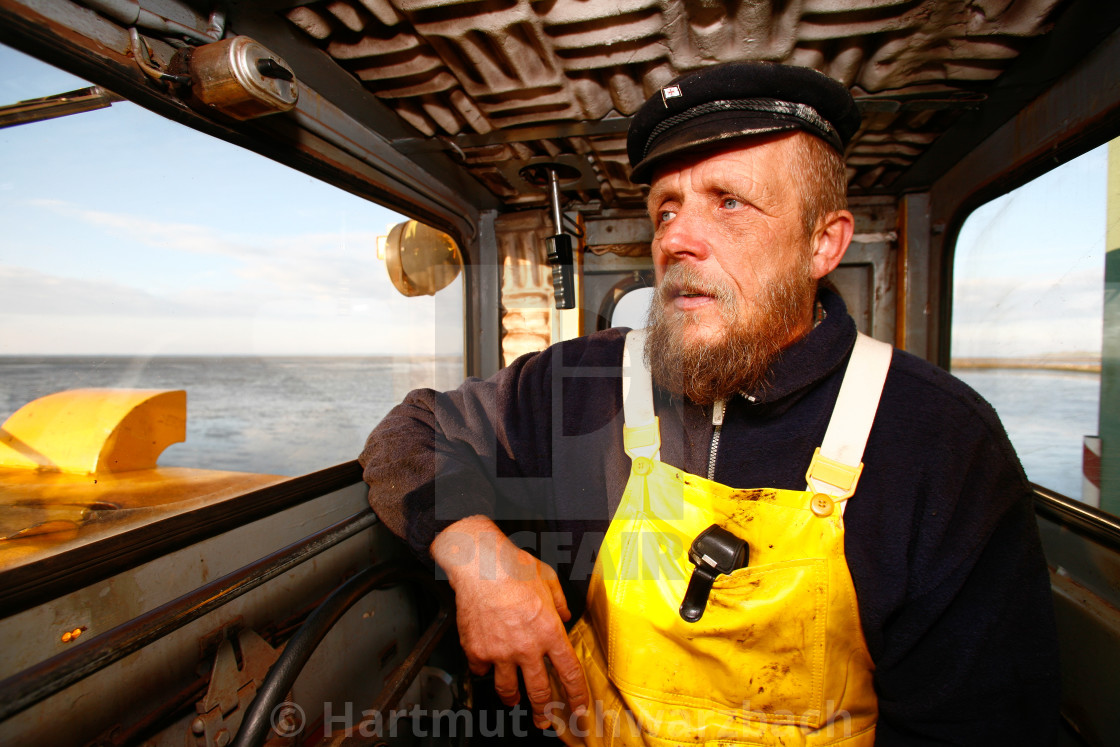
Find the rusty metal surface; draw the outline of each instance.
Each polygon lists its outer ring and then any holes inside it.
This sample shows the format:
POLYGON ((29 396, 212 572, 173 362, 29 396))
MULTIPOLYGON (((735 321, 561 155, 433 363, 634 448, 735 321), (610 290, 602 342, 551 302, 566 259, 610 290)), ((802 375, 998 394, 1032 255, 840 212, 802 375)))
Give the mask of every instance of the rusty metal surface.
MULTIPOLYGON (((380 526, 353 536, 190 623, 0 723, 0 744, 85 744, 98 737, 120 744, 138 744, 157 730, 171 728, 175 737, 167 742, 183 745, 196 714, 181 710, 202 695, 189 698, 201 673, 198 662, 210 660, 212 632, 224 626, 244 625, 266 633, 271 644, 276 645, 272 623, 282 630, 348 575, 395 549, 387 530, 380 526)), ((40 661, 76 645, 57 644, 60 622, 89 625, 76 644, 80 646, 116 626, 125 626, 161 604, 259 558, 261 554, 304 537, 367 506, 365 490, 355 484, 155 560, 129 572, 0 621, 0 638, 9 643, 6 660, 40 661)), ((362 699, 373 698, 386 671, 368 665, 392 639, 404 637, 408 647, 407 626, 415 613, 403 592, 379 603, 377 617, 362 618, 373 606, 358 610, 345 634, 333 645, 326 669, 310 671, 295 696, 307 705, 345 699, 344 688, 362 691, 362 699)), ((5 675, 28 668, 6 664, 5 675)))
POLYGON ((0 128, 15 126, 109 107, 113 103, 123 101, 123 98, 98 86, 93 86, 73 91, 19 102, 10 105, 0 106, 0 128))
POLYGON ((225 747, 237 732, 246 712, 279 655, 279 651, 271 646, 252 629, 245 629, 238 634, 240 656, 236 655, 230 638, 223 640, 216 654, 207 692, 196 705, 199 716, 192 724, 192 732, 199 747, 225 747))
POLYGON ((278 11, 418 132, 415 141, 398 141, 399 149, 433 148, 432 136, 507 205, 541 204, 545 195, 517 178, 517 167, 536 160, 566 158, 578 164, 580 176, 567 190, 582 201, 614 206, 634 204, 641 191, 627 179, 624 140, 627 121, 646 97, 678 74, 721 61, 763 59, 817 68, 849 85, 861 107, 865 123, 847 153, 853 194, 888 188, 959 115, 983 102, 991 83, 1013 63, 1029 40, 1048 31, 1068 0, 812 0, 729 4, 681 0, 637 0, 623 4, 594 0, 448 2, 444 0, 328 0, 285 7, 278 11))
POLYGON ((159 607, 102 633, 98 636, 0 681, 0 722, 80 681, 286 572, 359 532, 377 524, 377 517, 367 510, 332 525, 159 607))

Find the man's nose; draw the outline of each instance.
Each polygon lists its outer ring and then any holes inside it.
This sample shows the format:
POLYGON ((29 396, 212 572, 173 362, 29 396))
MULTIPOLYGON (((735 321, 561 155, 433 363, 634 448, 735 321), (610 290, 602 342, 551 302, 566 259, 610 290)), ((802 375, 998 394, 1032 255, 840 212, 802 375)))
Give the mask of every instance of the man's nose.
POLYGON ((663 226, 658 241, 658 248, 667 258, 679 262, 706 260, 711 250, 708 228, 702 218, 694 211, 681 209, 673 219, 663 226))

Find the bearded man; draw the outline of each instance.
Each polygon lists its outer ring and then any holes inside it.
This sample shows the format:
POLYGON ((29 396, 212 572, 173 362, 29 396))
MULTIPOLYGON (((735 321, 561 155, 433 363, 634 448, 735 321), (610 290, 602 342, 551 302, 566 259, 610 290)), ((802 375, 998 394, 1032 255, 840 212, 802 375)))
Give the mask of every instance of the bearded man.
POLYGON ((635 182, 648 183, 657 287, 646 331, 609 330, 523 357, 487 381, 468 381, 454 392, 415 391, 374 430, 361 457, 374 510, 420 557, 441 567, 455 591, 460 641, 475 675, 493 670, 494 689, 506 704, 519 702, 519 674, 535 721, 573 744, 1042 744, 1056 729, 1056 649, 1048 582, 1025 476, 992 409, 962 383, 924 361, 858 334, 839 296, 817 285, 841 260, 853 234, 853 217, 845 208, 842 150, 860 123, 846 88, 811 70, 758 63, 714 66, 683 77, 650 97, 632 123, 627 145, 635 182), (516 535, 537 554, 520 549, 502 529, 526 517, 544 521, 546 532, 516 535))

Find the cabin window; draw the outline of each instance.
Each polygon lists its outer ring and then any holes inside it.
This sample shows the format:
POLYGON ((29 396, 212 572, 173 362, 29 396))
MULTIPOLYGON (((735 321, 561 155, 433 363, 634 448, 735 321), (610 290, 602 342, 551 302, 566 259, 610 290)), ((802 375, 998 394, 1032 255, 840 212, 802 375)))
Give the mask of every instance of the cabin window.
POLYGON ((978 208, 964 223, 957 241, 953 272, 952 370, 995 406, 1030 480, 1046 488, 1120 514, 1120 481, 1109 482, 1109 472, 1120 469, 1120 397, 1116 394, 1120 379, 1120 309, 1115 276, 1106 278, 1106 248, 1111 249, 1109 263, 1116 263, 1118 243, 1120 139, 1099 147, 978 208))
POLYGON ((648 287, 638 287, 624 294, 615 305, 611 314, 609 327, 628 327, 634 329, 645 328, 647 316, 654 290, 648 287))
MULTIPOLYGON (((377 251, 377 237, 406 218, 270 160, 162 118, 129 102, 116 102, 104 109, 0 129, 0 222, 5 227, 0 249, 0 424, 29 401, 60 390, 95 387, 183 389, 187 392, 186 441, 169 446, 159 458, 158 467, 188 467, 286 476, 302 474, 355 459, 374 424, 411 389, 426 386, 452 388, 463 378, 462 278, 435 296, 403 297, 393 287, 377 251)), ((85 88, 90 84, 11 49, 0 46, 0 105, 85 88)))

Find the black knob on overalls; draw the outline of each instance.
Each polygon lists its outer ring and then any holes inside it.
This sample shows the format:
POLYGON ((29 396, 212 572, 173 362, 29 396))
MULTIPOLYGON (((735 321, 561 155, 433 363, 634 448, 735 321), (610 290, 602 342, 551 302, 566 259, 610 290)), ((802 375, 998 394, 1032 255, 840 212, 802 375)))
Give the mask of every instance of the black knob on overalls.
POLYGON ((689 552, 689 559, 696 567, 692 575, 679 611, 681 618, 692 624, 702 617, 713 584, 718 575, 727 574, 748 564, 749 556, 749 546, 745 541, 720 526, 713 524, 698 535, 691 545, 689 552))

